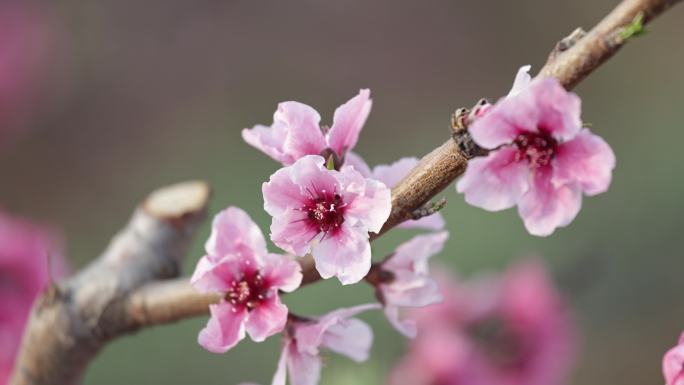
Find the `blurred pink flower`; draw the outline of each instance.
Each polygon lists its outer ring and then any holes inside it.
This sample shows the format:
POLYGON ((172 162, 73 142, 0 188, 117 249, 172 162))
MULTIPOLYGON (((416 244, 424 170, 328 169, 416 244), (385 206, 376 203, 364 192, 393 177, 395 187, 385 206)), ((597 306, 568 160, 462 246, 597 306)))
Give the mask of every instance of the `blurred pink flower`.
POLYGON ((341 166, 347 152, 356 145, 360 132, 371 110, 372 104, 369 89, 361 89, 358 95, 336 109, 331 128, 319 126, 321 118, 316 110, 309 106, 298 102, 290 101, 280 103, 274 115, 274 122, 270 127, 259 125, 242 131, 243 139, 249 144, 265 153, 284 165, 290 165, 305 155, 324 155, 327 161, 329 154, 336 160, 336 166, 341 166), (333 152, 328 154, 328 150, 333 152))
MULTIPOLYGON (((419 159, 415 157, 405 157, 400 159, 389 165, 377 165, 372 170, 360 156, 354 153, 349 153, 346 158, 345 167, 353 167, 366 177, 380 181, 390 188, 394 187, 418 165, 419 159)), ((414 228, 432 230, 440 230, 444 228, 445 222, 441 213, 436 213, 429 216, 416 220, 409 220, 402 223, 397 227, 408 229, 414 228)))
POLYGON ((567 226, 575 217, 581 208, 582 193, 592 196, 606 191, 611 181, 612 170, 615 166, 615 155, 607 143, 601 138, 582 128, 580 99, 575 94, 567 92, 554 77, 530 80, 527 67, 523 67, 519 72, 513 88, 507 97, 502 99, 475 120, 469 129, 473 139, 478 145, 492 151, 485 157, 479 157, 471 160, 465 174, 457 184, 457 191, 464 193, 467 203, 492 211, 499 211, 516 205, 528 231, 533 235, 544 236, 551 234, 557 227, 567 226))
POLYGON ((278 290, 290 292, 299 287, 302 277, 300 265, 282 255, 268 253, 265 240, 260 230, 247 214, 239 208, 231 207, 220 213, 214 218, 211 235, 205 247, 207 255, 201 258, 191 279, 194 289, 204 293, 220 293, 223 297, 219 303, 210 305, 211 317, 206 327, 199 333, 198 343, 211 352, 220 353, 227 351, 245 337, 245 330, 253 340, 259 342, 272 335, 282 331, 286 324, 288 309, 279 299, 278 290))
POLYGON ((48 62, 47 58, 52 32, 52 20, 46 7, 23 1, 0 2, 0 146, 13 136, 18 128, 22 126, 21 120, 29 114, 27 110, 48 62))
POLYGON ((411 344, 409 352, 391 374, 388 384, 441 385, 555 385, 562 384, 573 361, 575 348, 574 332, 567 309, 538 262, 524 262, 513 267, 501 277, 493 277, 458 283, 443 278, 441 286, 446 299, 442 303, 415 310, 418 334, 411 344))
POLYGON ((684 331, 680 336, 678 343, 675 347, 672 348, 664 355, 662 365, 663 374, 666 381, 666 385, 684 385, 684 331))
POLYGON ((273 218, 271 228, 271 238, 274 243, 285 250, 299 256, 312 252, 319 274, 325 279, 335 276, 345 285, 359 282, 369 271, 371 264, 371 252, 368 232, 378 232, 388 217, 391 209, 390 190, 380 182, 365 178, 352 167, 344 167, 341 171, 329 170, 325 167, 325 159, 316 155, 306 155, 292 165, 281 169, 272 175, 269 181, 263 184, 264 208, 273 218))
POLYGON ((437 282, 429 274, 428 259, 441 251, 448 237, 448 232, 444 231, 437 233, 417 236, 399 246, 392 255, 373 269, 377 269, 376 282, 369 280, 376 285, 376 294, 384 305, 386 315, 391 324, 399 331, 409 337, 415 337, 416 331, 415 321, 408 319, 400 319, 400 308, 420 307, 440 302, 442 298, 437 282))
POLYGON ((364 311, 380 308, 378 304, 369 304, 348 308, 339 309, 317 319, 291 319, 291 323, 284 337, 284 345, 272 385, 285 385, 288 376, 291 385, 316 385, 320 379, 321 361, 319 350, 325 348, 337 353, 344 355, 357 362, 362 362, 367 360, 372 343, 373 335, 371 328, 366 324, 358 319, 352 317, 364 311))
POLYGON ((27 221, 12 217, 0 211, 0 305, 0 353, 0 384, 5 384, 10 375, 24 329, 33 301, 50 284, 51 278, 57 279, 64 274, 66 266, 61 253, 61 248, 57 239, 50 232, 27 221))

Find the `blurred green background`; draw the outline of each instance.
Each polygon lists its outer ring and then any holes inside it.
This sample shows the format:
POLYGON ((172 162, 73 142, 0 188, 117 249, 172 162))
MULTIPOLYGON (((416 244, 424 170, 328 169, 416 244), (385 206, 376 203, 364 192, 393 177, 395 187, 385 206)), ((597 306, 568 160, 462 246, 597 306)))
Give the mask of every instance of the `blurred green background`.
MULTIPOLYGON (((356 150, 372 164, 387 163, 408 155, 422 156, 448 137, 449 113, 482 97, 497 98, 508 92, 518 66, 531 63, 538 70, 556 41, 578 26, 591 27, 618 2, 613 0, 539 1, 392 0, 286 1, 224 0, 80 1, 62 0, 49 3, 57 21, 47 80, 31 117, 29 132, 0 154, 0 204, 13 212, 46 221, 62 229, 73 265, 80 267, 99 254, 113 234, 124 224, 136 203, 157 186, 188 179, 205 179, 214 186, 213 213, 228 205, 242 206, 266 230, 271 220, 262 209, 260 186, 278 165, 241 141, 240 130, 258 123, 269 124, 278 101, 297 100, 315 106, 329 125, 334 108, 365 87, 371 88, 375 106, 356 150)), ((575 90, 583 99, 583 119, 613 146, 619 161, 609 193, 584 200, 584 208, 572 225, 545 239, 528 236, 514 210, 494 214, 467 206, 451 186, 443 194, 450 201, 444 211, 452 237, 438 260, 463 276, 489 269, 500 270, 521 256, 543 256, 572 306, 582 332, 582 352, 570 384, 661 384, 660 363, 663 352, 674 344, 684 325, 684 257, 682 250, 684 222, 684 155, 681 144, 684 139, 684 9, 684 5, 666 14, 575 90)), ((270 384, 280 345, 277 337, 258 345, 247 341, 223 356, 204 352, 194 341, 205 317, 149 330, 115 341, 101 353, 87 372, 85 384, 231 384, 249 380, 270 384)), ((322 384, 379 384, 406 344, 378 313, 367 315, 377 334, 370 361, 360 366, 334 355, 327 356, 322 384)), ((370 289, 364 285, 343 288, 331 280, 286 297, 294 312, 315 314, 373 299, 370 289)), ((399 229, 375 244, 376 256, 382 256, 411 233, 399 229)), ((205 224, 185 265, 191 273, 209 230, 205 224)))

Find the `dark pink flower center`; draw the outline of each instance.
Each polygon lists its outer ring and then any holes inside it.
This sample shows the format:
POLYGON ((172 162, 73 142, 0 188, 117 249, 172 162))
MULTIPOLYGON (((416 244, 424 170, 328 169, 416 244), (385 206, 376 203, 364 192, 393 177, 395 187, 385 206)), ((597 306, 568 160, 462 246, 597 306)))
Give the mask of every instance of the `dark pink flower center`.
POLYGON ((514 141, 514 143, 518 149, 516 156, 516 160, 526 159, 531 168, 536 168, 548 166, 551 162, 556 153, 556 148, 558 144, 557 140, 550 135, 547 131, 541 129, 536 133, 527 133, 519 134, 514 141))
POLYGON ((522 372, 527 368, 533 358, 535 349, 533 343, 535 340, 534 336, 525 336, 521 331, 515 330, 507 321, 497 317, 493 317, 478 321, 469 327, 470 334, 476 344, 485 354, 489 360, 493 365, 501 370, 516 372, 522 372))
POLYGON ((251 310, 257 306, 271 295, 271 286, 263 277, 258 270, 244 272, 240 278, 232 281, 225 295, 225 299, 238 309, 244 309, 251 310))
POLYGON ((342 198, 339 194, 327 194, 324 190, 320 196, 312 197, 307 205, 304 209, 311 224, 324 233, 334 232, 338 230, 344 221, 345 204, 342 198))

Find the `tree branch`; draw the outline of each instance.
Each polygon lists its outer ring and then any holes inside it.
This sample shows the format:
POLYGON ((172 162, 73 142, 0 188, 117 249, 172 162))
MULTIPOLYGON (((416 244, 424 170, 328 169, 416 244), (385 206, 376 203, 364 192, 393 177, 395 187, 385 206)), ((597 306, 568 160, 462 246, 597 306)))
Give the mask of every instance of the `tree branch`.
MULTIPOLYGON (((180 259, 186 253, 190 237, 205 214, 209 190, 203 182, 191 182, 160 190, 150 196, 136 212, 127 227, 117 236, 104 254, 72 278, 49 289, 35 304, 25 334, 13 377, 9 383, 13 385, 46 384, 76 384, 93 356, 111 339, 142 327, 166 323, 208 313, 208 304, 218 301, 218 297, 196 293, 190 286, 187 278, 167 279, 178 276, 180 259)), ((639 16, 644 25, 680 0, 624 0, 594 28, 586 34, 575 33, 557 45, 538 76, 555 76, 566 88, 571 89, 619 50, 630 37, 623 33, 639 16)), ((467 159, 451 138, 423 158, 414 170, 392 189, 392 210, 389 218, 379 233, 369 235, 372 241, 403 221, 411 219, 412 213, 454 182, 466 169, 467 159)), ((303 285, 320 279, 310 258, 301 261, 304 274, 303 285)))
POLYGON ((186 253, 192 236, 205 216, 210 193, 208 185, 202 182, 187 182, 158 190, 150 195, 137 209, 127 226, 116 236, 102 255, 74 276, 49 288, 35 303, 30 316, 10 384, 18 385, 41 384, 78 384, 85 368, 100 349, 111 339, 149 324, 144 316, 134 316, 145 312, 130 312, 131 294, 145 283, 179 276, 181 260, 186 253))

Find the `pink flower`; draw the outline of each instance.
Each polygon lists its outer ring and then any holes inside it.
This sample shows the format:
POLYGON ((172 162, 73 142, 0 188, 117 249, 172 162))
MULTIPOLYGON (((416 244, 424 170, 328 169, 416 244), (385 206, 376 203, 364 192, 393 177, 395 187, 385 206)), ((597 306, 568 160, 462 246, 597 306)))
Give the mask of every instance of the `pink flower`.
POLYGON ((301 256, 312 253, 319 273, 324 278, 335 276, 344 284, 357 283, 368 273, 371 265, 371 252, 368 232, 379 232, 391 211, 390 190, 378 181, 365 178, 352 167, 346 167, 339 171, 325 169, 325 158, 308 154, 291 165, 279 170, 271 176, 269 182, 263 184, 264 208, 273 218, 271 226, 271 238, 274 243, 288 252, 301 256))
POLYGON ((536 262, 524 262, 513 267, 501 277, 492 276, 466 282, 442 281, 445 302, 415 310, 418 333, 416 339, 412 340, 409 352, 392 374, 388 383, 397 385, 408 383, 419 385, 435 384, 456 385, 555 385, 563 382, 573 361, 575 336, 568 312, 561 298, 549 281, 542 266, 536 262))
MULTIPOLYGON (((415 321, 408 319, 404 320, 400 319, 400 308, 421 307, 439 302, 443 299, 437 283, 429 274, 427 259, 441 251, 448 236, 448 231, 437 233, 417 236, 399 246, 393 254, 375 268, 377 273, 376 293, 385 307, 385 314, 392 325, 399 331, 409 337, 415 337, 416 333, 415 321)), ((368 280, 373 282, 373 278, 368 280)), ((371 273, 371 277, 375 274, 371 273)))
POLYGON ((65 273, 65 265, 57 239, 48 231, 22 219, 14 218, 0 212, 0 305, 0 363, 0 385, 7 382, 13 367, 15 357, 18 351, 22 334, 34 300, 44 289, 48 287, 52 279, 60 278, 65 273))
POLYGON ((662 365, 663 374, 666 381, 666 385, 684 385, 684 333, 682 333, 676 346, 671 349, 664 355, 662 365))
POLYGON ((575 94, 567 92, 554 78, 544 78, 530 81, 524 66, 519 72, 510 95, 498 102, 471 125, 469 129, 473 139, 480 146, 491 151, 486 157, 472 159, 464 176, 457 184, 457 191, 464 193, 467 202, 490 211, 499 211, 516 205, 528 231, 534 235, 543 236, 551 234, 556 228, 568 225, 578 213, 581 205, 582 193, 590 196, 605 192, 608 188, 615 163, 614 153, 606 142, 583 127, 580 118, 580 99, 575 94))
MULTIPOLYGON (((378 165, 371 169, 361 157, 354 153, 349 153, 346 158, 345 167, 353 167, 366 177, 380 181, 390 188, 394 187, 416 167, 420 160, 415 157, 404 157, 389 165, 378 165)), ((441 213, 436 213, 429 216, 416 220, 408 220, 397 227, 408 229, 413 228, 432 230, 440 230, 444 228, 445 222, 441 213)))
POLYGON ((282 255, 268 253, 265 240, 260 230, 247 214, 239 208, 231 207, 220 213, 214 218, 211 235, 205 246, 207 254, 201 258, 192 277, 191 282, 195 289, 204 293, 220 293, 223 297, 219 303, 210 305, 211 318, 198 337, 198 343, 211 352, 220 353, 227 351, 245 337, 247 331, 253 340, 259 342, 272 335, 282 331, 286 324, 288 308, 279 301, 278 289, 289 293, 299 287, 302 277, 300 265, 282 255))
POLYGON ((347 152, 356 145, 360 132, 371 110, 372 104, 369 89, 362 89, 357 95, 335 110, 332 128, 320 127, 321 116, 312 107, 298 102, 291 101, 280 103, 274 115, 274 122, 270 127, 259 125, 242 131, 243 139, 249 144, 265 153, 284 165, 290 165, 305 155, 323 155, 328 159, 327 149, 331 151, 337 166, 341 166, 347 152))
POLYGON ((319 382, 322 362, 319 354, 320 348, 325 348, 348 357, 358 363, 367 360, 373 337, 372 331, 368 325, 358 319, 352 317, 364 311, 379 308, 379 304, 369 304, 343 309, 339 309, 317 319, 293 319, 288 331, 284 337, 284 345, 277 369, 271 385, 286 385, 286 375, 289 374, 290 385, 314 385, 319 382))

